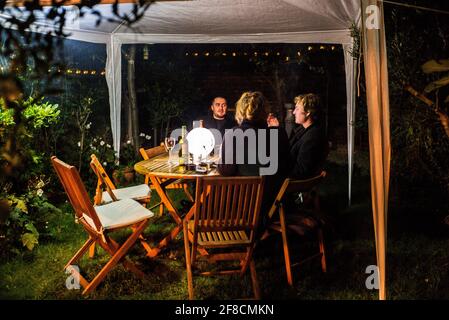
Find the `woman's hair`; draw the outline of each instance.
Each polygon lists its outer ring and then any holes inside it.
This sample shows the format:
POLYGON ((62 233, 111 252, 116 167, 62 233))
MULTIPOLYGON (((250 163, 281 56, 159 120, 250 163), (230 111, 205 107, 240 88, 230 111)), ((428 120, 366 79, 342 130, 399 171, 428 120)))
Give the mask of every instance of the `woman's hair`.
POLYGON ((261 92, 253 92, 249 91, 243 93, 239 100, 237 101, 236 106, 235 119, 240 125, 244 120, 248 120, 254 122, 265 122, 268 114, 268 106, 264 97, 261 92))
POLYGON ((321 113, 321 106, 320 99, 318 95, 311 93, 307 93, 309 94, 305 94, 296 96, 294 100, 295 104, 301 101, 304 107, 304 111, 307 113, 310 113, 310 116, 314 122, 320 119, 321 113))

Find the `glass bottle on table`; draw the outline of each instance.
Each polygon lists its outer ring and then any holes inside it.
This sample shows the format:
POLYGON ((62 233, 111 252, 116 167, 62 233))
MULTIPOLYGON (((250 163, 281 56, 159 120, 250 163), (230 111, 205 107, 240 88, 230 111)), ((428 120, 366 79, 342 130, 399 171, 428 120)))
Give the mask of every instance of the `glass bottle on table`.
POLYGON ((185 124, 182 128, 181 138, 179 142, 180 146, 179 153, 179 166, 184 167, 188 165, 189 159, 188 147, 188 143, 186 138, 187 132, 187 131, 185 124))
MULTIPOLYGON (((207 154, 204 158, 200 156, 199 163, 200 161, 200 165, 202 162, 207 162, 207 154)), ((199 120, 199 128, 204 128, 204 122, 203 120, 199 120)))

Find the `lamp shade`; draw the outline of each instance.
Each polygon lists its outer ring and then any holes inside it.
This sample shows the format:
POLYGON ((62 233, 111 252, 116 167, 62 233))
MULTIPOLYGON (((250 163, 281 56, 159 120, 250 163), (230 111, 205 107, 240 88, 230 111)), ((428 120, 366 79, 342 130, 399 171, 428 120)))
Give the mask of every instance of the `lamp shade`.
POLYGON ((211 131, 205 128, 195 128, 188 133, 186 138, 188 142, 188 150, 190 154, 191 152, 194 156, 198 156, 205 157, 211 153, 214 148, 215 144, 215 140, 213 135, 211 131))

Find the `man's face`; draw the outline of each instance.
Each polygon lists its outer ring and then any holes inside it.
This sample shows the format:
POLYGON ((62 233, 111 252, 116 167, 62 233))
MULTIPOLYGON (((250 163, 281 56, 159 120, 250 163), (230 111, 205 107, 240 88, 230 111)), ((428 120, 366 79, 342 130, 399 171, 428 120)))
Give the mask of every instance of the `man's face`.
POLYGON ((222 119, 224 118, 227 112, 227 103, 225 99, 223 98, 215 98, 211 106, 211 109, 215 118, 222 119))
POLYGON ((298 101, 293 112, 293 113, 295 116, 295 123, 300 124, 304 124, 308 118, 308 112, 307 114, 304 110, 304 107, 302 101, 298 101))

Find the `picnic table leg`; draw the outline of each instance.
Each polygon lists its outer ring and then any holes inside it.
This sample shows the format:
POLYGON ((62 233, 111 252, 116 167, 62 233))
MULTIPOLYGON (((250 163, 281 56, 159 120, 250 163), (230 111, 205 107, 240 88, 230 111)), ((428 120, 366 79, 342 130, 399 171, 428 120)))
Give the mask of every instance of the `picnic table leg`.
POLYGON ((161 200, 167 208, 168 211, 178 225, 182 225, 182 219, 181 219, 177 210, 173 205, 171 201, 168 197, 165 191, 161 186, 157 178, 153 176, 149 176, 157 192, 161 199, 161 200))
POLYGON ((167 246, 169 242, 176 238, 176 237, 179 233, 181 231, 182 227, 183 226, 179 225, 173 229, 170 233, 169 235, 168 235, 159 242, 157 246, 153 248, 148 252, 147 256, 151 258, 156 257, 163 248, 167 246))
MULTIPOLYGON (((161 240, 157 246, 149 251, 147 255, 149 257, 153 257, 157 256, 162 249, 167 246, 170 241, 174 239, 179 233, 183 227, 183 219, 181 219, 178 210, 176 209, 167 195, 165 191, 166 189, 162 187, 158 179, 154 176, 150 176, 151 181, 159 196, 166 207, 169 213, 175 221, 177 225, 165 238, 161 240)), ((194 210, 194 206, 193 206, 186 215, 185 219, 189 220, 193 216, 194 210)), ((201 255, 208 255, 207 251, 204 249, 200 249, 199 251, 201 255)), ((192 239, 192 234, 189 232, 188 236, 192 239)))
POLYGON ((172 217, 175 221, 177 225, 166 237, 159 242, 157 246, 148 251, 147 256, 151 258, 157 256, 162 249, 168 245, 168 243, 176 237, 180 231, 182 227, 182 220, 180 217, 178 212, 167 195, 164 187, 163 189, 158 178, 154 176, 150 176, 150 179, 154 187, 161 199, 161 201, 165 206, 172 217))

